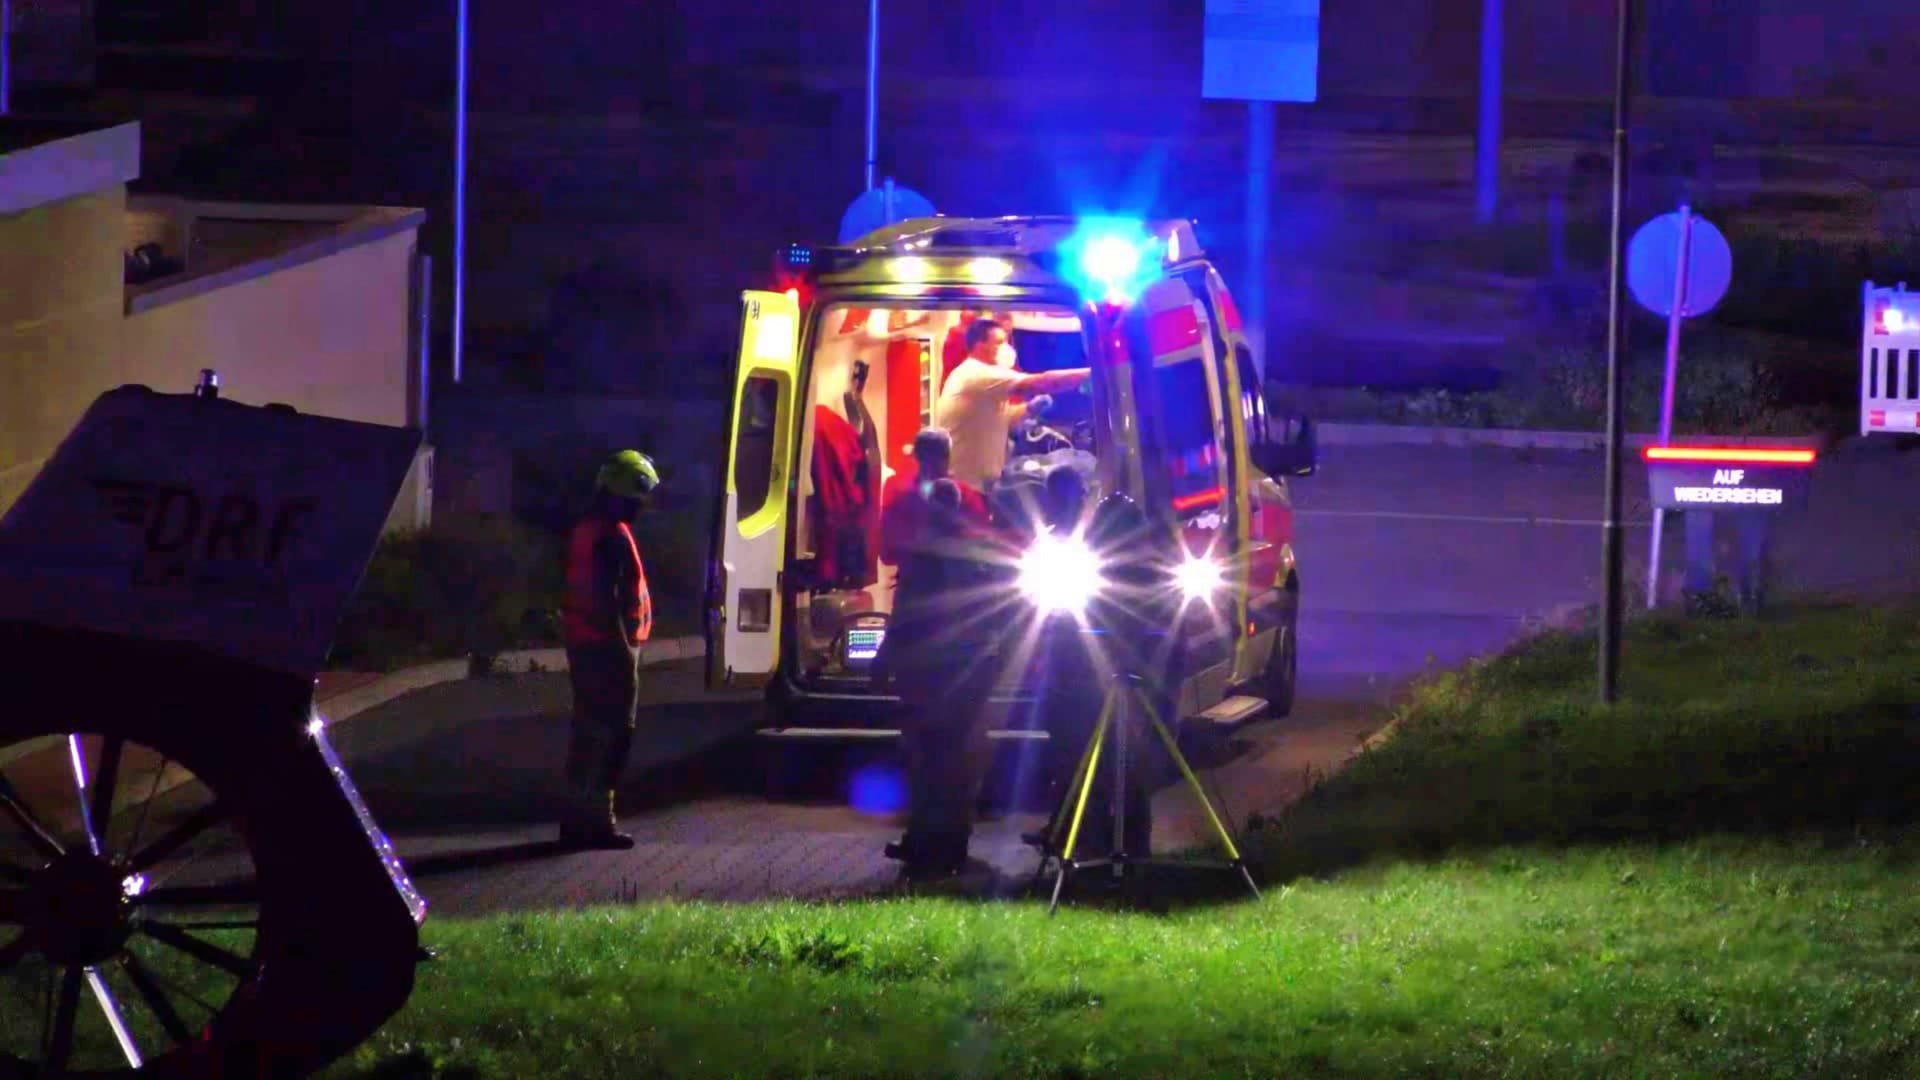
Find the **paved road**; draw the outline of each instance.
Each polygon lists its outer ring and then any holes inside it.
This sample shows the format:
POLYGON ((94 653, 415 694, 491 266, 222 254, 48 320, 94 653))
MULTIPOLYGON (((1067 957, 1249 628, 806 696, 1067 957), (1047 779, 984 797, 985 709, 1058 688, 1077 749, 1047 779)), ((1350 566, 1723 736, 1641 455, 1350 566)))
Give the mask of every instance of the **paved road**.
MULTIPOLYGON (((659 706, 648 709, 628 825, 643 841, 632 853, 557 855, 543 849, 564 742, 565 687, 553 676, 441 688, 441 702, 406 701, 390 707, 430 707, 466 716, 426 744, 357 758, 354 774, 383 822, 399 836, 439 913, 451 914, 663 895, 726 898, 841 895, 885 888, 896 868, 878 850, 899 828, 894 817, 853 808, 853 781, 889 767, 888 753, 871 748, 806 758, 819 779, 809 801, 775 803, 759 794, 760 775, 731 741, 748 723, 741 710, 701 705, 696 672, 684 667, 654 674, 659 706)), ((1280 807, 1300 789, 1307 770, 1333 768, 1385 718, 1383 705, 1408 676, 1494 650, 1598 600, 1603 459, 1594 453, 1392 447, 1328 449, 1322 473, 1296 484, 1304 581, 1302 701, 1295 718, 1249 726, 1213 760, 1209 780, 1234 818, 1280 807)), ((1873 591, 1920 577, 1920 510, 1902 494, 1920 486, 1920 455, 1895 455, 1878 446, 1822 462, 1807 512, 1783 524, 1778 548, 1784 586, 1803 589, 1873 591)), ((981 829, 980 852, 1010 873, 1033 865, 1015 837, 1039 818, 1019 803, 981 829)), ((1634 465, 1625 477, 1629 593, 1642 589, 1649 521, 1644 473, 1634 465)), ((1205 840, 1183 787, 1159 795, 1157 844, 1205 840)), ((1665 559, 1677 567, 1678 534, 1670 528, 1665 559)), ((1017 752, 1001 762, 1008 778, 1022 774, 1017 752)))
MULTIPOLYGON (((357 716, 332 735, 381 823, 396 836, 437 912, 444 915, 667 895, 725 898, 840 895, 884 888, 896 869, 878 850, 899 828, 889 814, 855 809, 852 780, 881 776, 891 763, 884 747, 808 756, 812 798, 773 802, 741 747, 751 713, 702 695, 696 664, 651 670, 649 700, 631 773, 628 826, 643 842, 631 853, 556 854, 540 846, 550 838, 569 704, 563 676, 546 674, 454 683, 423 690, 357 716), (425 724, 426 739, 397 738, 425 724)), ((1246 727, 1209 761, 1208 775, 1233 817, 1277 809, 1299 790, 1309 769, 1330 769, 1384 720, 1384 704, 1409 675, 1504 647, 1531 629, 1593 603, 1599 595, 1601 457, 1590 453, 1396 447, 1329 447, 1321 473, 1296 484, 1303 569, 1302 696, 1295 718, 1246 727)), ((1779 546, 1784 586, 1877 593, 1920 580, 1920 454, 1896 454, 1881 444, 1841 452, 1819 465, 1808 510, 1783 523, 1779 546)), ((981 829, 980 851, 1010 873, 1032 868, 1032 857, 1014 838, 1039 820, 1030 803, 1015 802, 981 829)), ((1639 594, 1648 536, 1644 475, 1635 467, 1627 473, 1628 581, 1639 594)), ((1158 846, 1206 840, 1184 789, 1176 786, 1158 797, 1158 846)), ((1022 776, 1022 759, 1010 752, 1001 763, 1008 784, 1022 776)), ((1678 531, 1669 529, 1668 564, 1678 565, 1678 531)), ((57 751, 42 756, 50 768, 64 767, 57 751)))

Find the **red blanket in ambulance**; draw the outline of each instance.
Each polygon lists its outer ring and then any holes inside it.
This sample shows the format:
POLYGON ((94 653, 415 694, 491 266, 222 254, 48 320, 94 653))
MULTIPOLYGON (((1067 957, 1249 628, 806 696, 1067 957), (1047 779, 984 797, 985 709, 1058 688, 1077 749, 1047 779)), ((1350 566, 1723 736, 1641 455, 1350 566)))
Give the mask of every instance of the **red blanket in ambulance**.
POLYGON ((872 543, 877 509, 873 504, 871 487, 862 481, 864 467, 877 468, 878 462, 867 462, 867 451, 860 436, 850 422, 827 405, 817 405, 811 473, 814 494, 810 514, 812 544, 821 581, 835 589, 858 589, 868 587, 877 580, 876 554, 872 543))

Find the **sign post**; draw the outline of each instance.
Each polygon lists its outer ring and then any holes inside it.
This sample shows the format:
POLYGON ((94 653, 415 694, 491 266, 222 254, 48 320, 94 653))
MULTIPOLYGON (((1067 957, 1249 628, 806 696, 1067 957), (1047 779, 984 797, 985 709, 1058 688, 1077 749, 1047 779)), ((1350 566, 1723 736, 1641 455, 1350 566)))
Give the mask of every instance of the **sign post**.
MULTIPOLYGON (((1668 317, 1663 385, 1657 444, 1665 448, 1671 441, 1681 324, 1684 319, 1707 313, 1724 297, 1731 280, 1731 252, 1723 236, 1710 222, 1693 214, 1691 206, 1682 203, 1678 211, 1650 220, 1636 233, 1629 247, 1627 263, 1629 287, 1641 306, 1668 317)), ((1665 507, 1654 506, 1646 587, 1646 600, 1649 610, 1657 605, 1665 507)))
POLYGON ((1213 100, 1240 100, 1248 103, 1248 171, 1246 221, 1246 262, 1241 280, 1245 288, 1242 304, 1247 317, 1245 331, 1258 374, 1265 379, 1266 254, 1271 193, 1270 173, 1274 154, 1274 102, 1310 103, 1317 100, 1320 0, 1206 0, 1203 57, 1202 98, 1213 100))
POLYGON ((1657 515, 1673 509, 1686 514, 1688 592, 1703 594, 1712 589, 1716 562, 1713 543, 1715 514, 1732 515, 1739 527, 1740 543, 1738 578, 1743 601, 1757 609, 1763 592, 1768 535, 1774 515, 1805 504, 1815 452, 1811 449, 1714 447, 1678 447, 1663 445, 1646 447, 1642 454, 1648 468, 1649 494, 1657 515))

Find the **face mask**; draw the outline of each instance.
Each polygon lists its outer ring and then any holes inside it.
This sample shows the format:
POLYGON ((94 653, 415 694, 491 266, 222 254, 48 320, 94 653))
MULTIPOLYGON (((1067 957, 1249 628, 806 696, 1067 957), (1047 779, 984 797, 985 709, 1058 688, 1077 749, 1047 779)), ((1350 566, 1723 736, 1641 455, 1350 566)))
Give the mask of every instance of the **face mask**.
POLYGON ((1014 368, 1017 355, 1011 344, 1000 344, 997 349, 995 355, 995 364, 1003 368, 1014 368))

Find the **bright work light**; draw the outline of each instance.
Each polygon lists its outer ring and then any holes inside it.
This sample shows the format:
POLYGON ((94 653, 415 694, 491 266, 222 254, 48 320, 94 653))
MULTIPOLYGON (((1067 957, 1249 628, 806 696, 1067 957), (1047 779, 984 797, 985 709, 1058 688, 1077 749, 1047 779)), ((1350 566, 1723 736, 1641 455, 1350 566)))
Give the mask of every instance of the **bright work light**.
POLYGON ((1192 602, 1209 600, 1224 582, 1225 576, 1222 568, 1217 560, 1204 556, 1189 556, 1174 570, 1174 580, 1184 600, 1192 602))
POLYGON ((1102 587, 1103 582, 1100 561, 1089 545, 1077 536, 1063 537, 1043 532, 1020 559, 1018 585, 1023 595, 1043 614, 1065 613, 1081 616, 1102 587))

